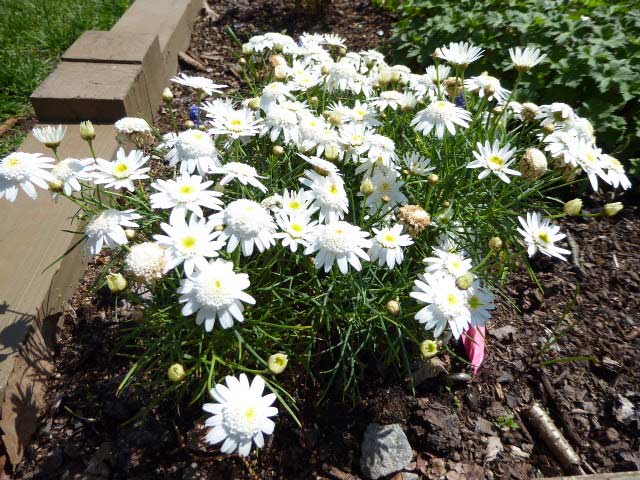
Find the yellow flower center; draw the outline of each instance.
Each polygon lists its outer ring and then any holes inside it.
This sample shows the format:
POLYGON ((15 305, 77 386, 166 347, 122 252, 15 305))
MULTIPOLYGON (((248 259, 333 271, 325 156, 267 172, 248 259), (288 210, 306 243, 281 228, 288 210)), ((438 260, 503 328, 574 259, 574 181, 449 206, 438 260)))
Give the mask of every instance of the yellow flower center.
POLYGON ((238 119, 232 119, 230 123, 234 126, 238 126, 242 125, 242 120, 238 119))
POLYGON ((196 140, 201 140, 205 138, 205 135, 201 132, 197 132, 194 134, 194 138, 198 139, 196 140))
POLYGON ((189 237, 184 237, 182 240, 182 244, 184 248, 189 249, 193 249, 197 243, 197 239, 196 238, 192 236, 187 236, 189 237))
POLYGON ((452 263, 453 268, 455 269, 459 269, 461 268, 461 264, 460 261, 457 260, 453 260, 452 263))
POLYGON ((219 280, 215 280, 214 284, 217 289, 218 289, 222 288, 222 284, 221 280, 217 279, 219 280))
POLYGON ((549 233, 545 231, 538 233, 538 235, 539 239, 546 243, 548 243, 551 241, 549 233))
POLYGON ((300 202, 295 200, 289 203, 289 208, 293 210, 297 210, 301 209, 302 206, 300 202))
POLYGON ((194 187, 190 185, 184 185, 180 187, 179 191, 183 194, 190 194, 194 192, 194 187))
POLYGON ((482 306, 483 306, 483 304, 478 297, 474 296, 473 296, 469 299, 468 303, 470 308, 472 309, 476 309, 482 306))
POLYGON ((458 299, 456 295, 452 293, 448 295, 447 299, 450 305, 457 305, 458 301, 458 299))
POLYGON ((385 237, 385 241, 390 243, 394 243, 396 241, 396 237, 392 234, 391 233, 387 233, 385 237))
POLYGON ((445 108, 447 104, 446 102, 442 101, 438 101, 437 103, 436 101, 436 106, 441 109, 445 108))
POLYGON ((338 185, 332 184, 329 189, 331 194, 336 195, 339 191, 338 185))
POLYGON ((253 407, 249 407, 244 411, 244 415, 245 419, 249 422, 253 422, 256 419, 257 415, 256 409, 253 407))
POLYGON ((504 165, 504 160, 501 156, 497 155, 492 155, 489 159, 489 163, 490 163, 496 166, 500 166, 504 165))
POLYGON ((11 167, 16 167, 20 165, 20 159, 16 157, 10 157, 8 161, 8 166, 11 167))
POLYGON ((301 224, 297 223, 295 223, 291 225, 291 228, 294 232, 301 233, 303 232, 304 228, 301 224))

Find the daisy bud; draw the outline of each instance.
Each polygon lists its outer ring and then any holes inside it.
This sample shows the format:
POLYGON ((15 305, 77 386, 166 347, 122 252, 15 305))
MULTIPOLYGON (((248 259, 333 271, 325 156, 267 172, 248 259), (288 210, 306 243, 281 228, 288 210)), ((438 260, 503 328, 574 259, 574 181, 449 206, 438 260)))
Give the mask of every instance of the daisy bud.
POLYGON ((283 147, 279 145, 275 145, 272 150, 273 150, 273 154, 277 156, 283 156, 285 153, 285 151, 283 147))
POLYGON ((273 48, 273 51, 276 53, 282 53, 284 49, 283 45, 281 44, 275 44, 273 48))
POLYGON ((522 104, 521 114, 524 120, 528 122, 534 121, 536 117, 539 113, 539 107, 535 104, 531 102, 526 102, 522 104))
POLYGON ((343 118, 341 113, 337 112, 333 111, 335 112, 329 112, 327 119, 332 126, 338 126, 342 125, 343 121, 343 118))
POLYGON ((48 183, 48 187, 51 192, 55 193, 59 193, 63 192, 64 183, 59 179, 55 179, 49 182, 48 183))
POLYGON ((247 62, 245 58, 243 57, 242 56, 239 60, 240 65, 245 65, 247 62))
POLYGON ((400 81, 401 75, 399 71, 395 70, 391 70, 390 75, 390 81, 396 83, 400 81))
POLYGON ((134 229, 125 229, 125 235, 127 239, 127 240, 132 241, 136 238, 137 234, 136 230, 134 229))
POLYGON ((327 160, 334 162, 338 160, 340 156, 340 150, 339 148, 336 144, 332 143, 326 146, 325 150, 324 155, 327 160))
POLYGON ((260 109, 260 98, 258 97, 254 97, 250 99, 248 103, 248 106, 251 110, 256 111, 260 109))
POLYGON ((582 209, 583 203, 582 199, 576 198, 565 203, 563 207, 563 211, 570 216, 575 216, 580 215, 582 209))
POLYGON ((167 373, 168 379, 172 382, 177 383, 183 381, 186 377, 186 372, 182 364, 176 363, 170 366, 167 373))
POLYGON ((483 89, 484 93, 488 96, 492 96, 495 92, 495 86, 493 85, 486 85, 483 89))
POLYGON ((96 135, 95 129, 91 121, 84 121, 80 123, 80 136, 83 140, 87 141, 91 141, 95 139, 96 135))
POLYGON ((202 131, 206 131, 206 126, 202 124, 198 127, 198 130, 202 131))
POLYGON ((270 371, 274 374, 278 374, 282 373, 285 369, 288 363, 288 355, 281 353, 277 353, 271 355, 268 360, 268 366, 270 371))
POLYGON ((391 197, 390 196, 385 194, 381 198, 383 202, 388 203, 391 201, 391 197))
POLYGON ((396 300, 390 300, 386 305, 386 309, 389 314, 393 316, 395 316, 399 315, 401 310, 400 303, 396 300))
POLYGON ((451 204, 450 201, 446 200, 445 199, 442 203, 443 207, 448 208, 449 208, 451 204))
POLYGON ((321 68, 321 73, 324 75, 328 75, 330 72, 331 68, 330 66, 325 64, 321 68))
POLYGON ((462 80, 456 77, 448 77, 442 82, 447 91, 447 94, 451 97, 455 97, 463 93, 463 87, 462 80))
POLYGON ((374 193, 375 191, 375 187, 371 179, 367 178, 362 182, 360 187, 360 191, 363 195, 368 196, 374 193))
POLYGON ((620 212, 623 208, 623 204, 620 202, 612 202, 614 203, 609 203, 605 204, 603 208, 604 212, 607 216, 611 217, 615 215, 620 212))
POLYGON ((223 193, 225 192, 225 186, 221 184, 219 182, 215 184, 213 190, 218 192, 223 193))
POLYGON ((162 100, 166 103, 170 103, 173 101, 174 97, 172 92, 169 87, 165 87, 162 93, 162 100))
POLYGON ((524 179, 537 180, 545 174, 547 170, 547 161, 543 152, 536 148, 528 148, 525 153, 520 163, 520 170, 524 179))
POLYGON ((317 107, 319 103, 319 98, 316 96, 314 96, 309 99, 309 103, 313 108, 317 107))
POLYGON ((436 185, 439 181, 440 180, 438 175, 433 173, 430 173, 427 177, 427 179, 428 183, 432 185, 436 185))
POLYGON ((109 290, 113 293, 118 293, 124 291, 127 287, 127 282, 125 278, 122 274, 118 273, 114 274, 110 273, 106 277, 109 290))
POLYGON ((496 115, 501 115, 504 111, 504 107, 502 106, 495 106, 493 109, 493 113, 496 115))
POLYGON ((287 66, 287 63, 285 58, 281 55, 272 55, 269 60, 270 65, 275 69, 276 67, 281 66, 287 66))
POLYGON ((420 345, 420 349, 421 353, 425 359, 429 359, 437 355, 438 351, 438 346, 436 342, 432 340, 424 340, 420 345))
POLYGON ((183 124, 183 127, 188 130, 192 129, 195 127, 195 123, 194 122, 190 120, 186 120, 183 124))
POLYGON ((253 51, 252 45, 248 43, 244 43, 241 48, 242 52, 242 54, 248 56, 252 55, 253 51))
POLYGON ((285 64, 285 66, 281 65, 279 65, 275 67, 274 71, 274 75, 276 79, 281 81, 285 80, 288 76, 288 68, 285 64))
POLYGON ((456 282, 455 283, 457 288, 461 290, 467 290, 472 286, 474 279, 474 275, 471 273, 467 273, 463 275, 456 278, 456 282))
POLYGON ((503 242, 501 238, 496 236, 491 238, 490 239, 488 243, 490 249, 496 251, 500 251, 503 247, 503 242))
POLYGON ((409 233, 411 235, 415 237, 421 234, 423 230, 431 224, 431 216, 423 208, 417 205, 407 205, 400 208, 398 212, 398 219, 405 227, 409 233))
POLYGON ((553 124, 549 123, 550 124, 546 124, 543 128, 543 132, 547 135, 549 135, 555 131, 555 128, 553 124))
POLYGON ((224 226, 222 225, 216 225, 218 226, 214 227, 214 231, 220 232, 224 231, 224 226))
POLYGON ((388 69, 381 69, 378 75, 377 81, 382 87, 386 86, 391 80, 391 71, 388 69))

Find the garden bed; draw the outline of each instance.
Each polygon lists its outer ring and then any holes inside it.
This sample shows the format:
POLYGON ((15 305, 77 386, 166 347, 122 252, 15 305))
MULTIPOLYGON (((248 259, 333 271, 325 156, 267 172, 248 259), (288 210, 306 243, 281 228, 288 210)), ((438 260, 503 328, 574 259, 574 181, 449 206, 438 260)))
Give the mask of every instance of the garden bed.
MULTIPOLYGON (((478 376, 469 385, 461 378, 429 380, 418 386, 415 394, 393 377, 385 378, 373 367, 356 404, 345 403, 338 393, 316 407, 321 391, 310 379, 292 374, 284 380, 301 407, 302 429, 282 413, 275 433, 265 448, 245 462, 236 456, 225 456, 201 444, 200 405, 178 410, 172 402, 161 403, 140 423, 134 417, 161 388, 131 389, 116 397, 116 390, 131 366, 126 350, 115 350, 122 334, 136 322, 137 314, 103 290, 91 294, 91 283, 110 259, 100 256, 92 265, 66 312, 56 362, 56 373, 48 387, 48 408, 33 443, 13 478, 150 478, 352 478, 359 473, 360 446, 364 430, 370 422, 401 423, 416 454, 414 472, 430 478, 523 478, 561 475, 560 467, 519 412, 536 400, 548 409, 573 445, 596 471, 622 471, 640 468, 638 423, 619 414, 623 397, 638 406, 640 331, 637 321, 640 287, 640 221, 637 208, 630 208, 612 219, 584 219, 564 222, 564 229, 571 234, 575 262, 559 263, 541 259, 533 264, 546 293, 542 294, 523 268, 506 288, 515 306, 501 301, 489 330, 488 356, 478 376), (545 362, 583 356, 583 361, 541 365, 545 362), (495 460, 487 461, 487 445, 496 447, 495 460), (559 337, 556 342, 546 343, 553 334, 559 337)), ((334 1, 323 19, 286 7, 290 2, 215 2, 212 15, 201 16, 195 26, 189 53, 203 63, 213 81, 243 88, 236 55, 238 48, 225 27, 229 26, 243 40, 257 32, 286 30, 292 36, 306 31, 330 31, 344 36, 350 49, 383 47, 393 18, 364 2, 334 1)), ((183 113, 196 100, 189 92, 174 88, 183 113)), ((449 359, 449 374, 467 372, 465 367, 449 359)))

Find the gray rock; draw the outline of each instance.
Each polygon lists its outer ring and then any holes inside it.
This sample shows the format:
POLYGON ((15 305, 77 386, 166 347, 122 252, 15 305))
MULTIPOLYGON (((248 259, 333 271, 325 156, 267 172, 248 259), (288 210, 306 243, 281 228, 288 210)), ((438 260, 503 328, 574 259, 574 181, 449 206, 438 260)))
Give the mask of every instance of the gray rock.
POLYGON ((371 423, 365 432, 362 447, 362 454, 360 463, 361 469, 366 478, 374 480, 389 474, 400 471, 411 462, 413 455, 412 449, 405 434, 402 430, 399 424, 385 425, 380 425, 375 423, 371 423))
POLYGON ((405 472, 401 472, 402 478, 402 480, 418 480, 420 479, 419 475, 415 473, 405 472))

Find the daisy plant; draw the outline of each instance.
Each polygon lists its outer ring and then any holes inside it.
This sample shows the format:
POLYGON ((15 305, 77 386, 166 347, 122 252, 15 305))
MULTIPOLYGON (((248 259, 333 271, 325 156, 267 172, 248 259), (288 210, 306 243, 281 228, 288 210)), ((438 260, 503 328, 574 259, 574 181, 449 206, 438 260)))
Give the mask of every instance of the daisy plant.
MULTIPOLYGON (((119 150, 116 159, 58 159, 56 149, 65 131, 55 128, 37 133, 52 150, 52 157, 16 151, 0 161, 0 199, 15 201, 20 189, 35 199, 39 187, 77 204, 82 212, 85 250, 90 256, 109 254, 111 274, 124 274, 130 287, 121 292, 130 304, 144 306, 143 319, 133 325, 122 342, 131 344, 137 360, 120 387, 139 381, 165 385, 180 398, 200 400, 211 394, 214 403, 206 403, 208 442, 225 452, 246 455, 274 431, 275 401, 295 418, 295 392, 286 391, 282 379, 309 375, 325 394, 334 388, 355 396, 366 375, 409 378, 423 342, 439 339, 446 345, 472 337, 476 329, 490 326, 492 312, 512 269, 527 268, 541 255, 564 261, 570 254, 558 221, 571 210, 555 197, 555 190, 579 183, 578 188, 630 187, 621 163, 598 148, 589 123, 566 104, 539 105, 521 100, 517 85, 502 85, 495 72, 474 72, 474 62, 484 54, 482 47, 462 42, 441 47, 427 71, 412 73, 407 67, 390 64, 376 51, 347 52, 344 40, 335 35, 303 34, 298 41, 274 32, 252 38, 242 47, 247 95, 228 91, 209 79, 182 74, 171 80, 195 91, 200 126, 161 133, 132 118, 119 122, 119 130, 153 136, 132 151, 119 150), (274 368, 274 354, 286 359, 274 368)), ((503 53, 523 75, 544 60, 544 52, 526 48, 503 53)))

